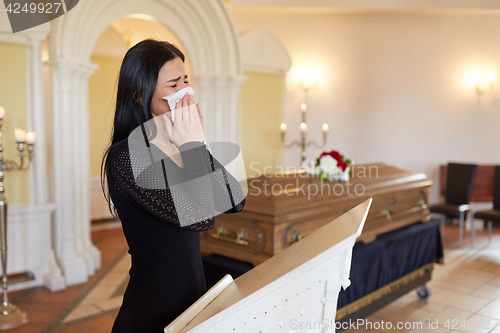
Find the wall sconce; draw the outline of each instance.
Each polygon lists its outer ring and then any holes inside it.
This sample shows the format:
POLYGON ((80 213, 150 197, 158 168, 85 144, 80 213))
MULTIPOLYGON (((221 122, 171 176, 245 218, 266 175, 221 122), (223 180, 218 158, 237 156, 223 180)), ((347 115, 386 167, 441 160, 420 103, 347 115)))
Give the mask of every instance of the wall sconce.
POLYGON ((302 68, 301 67, 298 71, 299 85, 300 88, 307 92, 308 90, 316 88, 318 83, 319 73, 316 71, 307 71, 302 68))
POLYGON ((474 78, 476 82, 476 85, 475 90, 478 95, 481 95, 487 92, 493 92, 494 88, 494 81, 496 80, 496 76, 494 72, 490 72, 488 75, 489 87, 489 89, 486 87, 487 85, 483 83, 482 77, 480 73, 476 73, 474 78))

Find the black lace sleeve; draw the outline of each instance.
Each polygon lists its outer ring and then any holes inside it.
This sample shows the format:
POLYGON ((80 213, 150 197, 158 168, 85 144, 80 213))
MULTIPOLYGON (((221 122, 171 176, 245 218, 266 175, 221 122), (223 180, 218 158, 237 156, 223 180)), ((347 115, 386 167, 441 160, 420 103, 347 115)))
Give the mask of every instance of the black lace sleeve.
POLYGON ((119 191, 130 201, 162 221, 194 231, 203 231, 212 228, 214 223, 215 210, 226 212, 237 212, 242 210, 245 202, 245 198, 240 185, 210 154, 203 143, 196 143, 192 142, 179 147, 185 168, 179 173, 171 172, 168 163, 174 163, 163 159, 157 160, 153 163, 140 155, 131 154, 127 144, 123 144, 112 152, 108 160, 108 170, 107 174, 109 186, 113 186, 119 191))
POLYGON ((200 176, 204 174, 208 173, 211 181, 215 208, 216 211, 226 213, 236 213, 241 211, 245 204, 245 195, 240 184, 210 153, 203 142, 188 142, 179 147, 185 168, 196 168, 196 171, 192 170, 188 170, 187 174, 200 176))

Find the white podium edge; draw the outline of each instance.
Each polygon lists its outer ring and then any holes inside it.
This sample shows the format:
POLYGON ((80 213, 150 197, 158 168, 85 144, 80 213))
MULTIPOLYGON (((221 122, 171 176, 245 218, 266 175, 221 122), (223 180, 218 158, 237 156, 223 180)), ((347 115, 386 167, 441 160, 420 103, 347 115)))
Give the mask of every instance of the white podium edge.
MULTIPOLYGON (((227 275, 208 291, 197 301, 164 329, 164 333, 177 333, 185 329, 191 322, 197 316, 230 285, 234 282, 230 275, 227 275), (188 313, 193 309, 193 313, 188 313), (216 287, 220 284, 220 288, 216 287), (209 294, 213 292, 213 296, 209 294)), ((357 209, 361 206, 367 204, 367 205, 359 225, 355 233, 345 238, 335 245, 337 245, 344 248, 346 244, 352 243, 354 246, 355 241, 362 233, 373 199, 374 198, 369 198, 341 216, 341 217, 351 211, 357 209)), ((320 264, 318 263, 319 255, 295 268, 299 270, 307 270, 309 266, 314 266, 320 264)), ((246 297, 248 301, 253 302, 266 295, 267 291, 261 289, 246 297)), ((282 284, 288 284, 290 277, 290 271, 287 274, 283 275, 281 281, 275 280, 273 281, 267 286, 279 283, 282 284)), ((231 317, 231 313, 234 309, 238 302, 225 309, 225 316, 231 317)), ((202 324, 208 321, 213 321, 214 317, 221 317, 222 312, 220 312, 200 324, 202 324)), ((329 259, 324 259, 321 261, 326 261, 329 259)), ((325 251, 329 252, 331 248, 325 251)))

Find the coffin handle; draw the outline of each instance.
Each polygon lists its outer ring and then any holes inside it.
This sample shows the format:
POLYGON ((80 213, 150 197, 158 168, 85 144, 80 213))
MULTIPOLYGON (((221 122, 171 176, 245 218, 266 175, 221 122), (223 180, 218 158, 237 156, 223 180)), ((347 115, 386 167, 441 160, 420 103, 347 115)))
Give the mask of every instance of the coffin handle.
POLYGON ((428 206, 427 205, 425 201, 426 200, 420 199, 417 204, 422 210, 423 210, 427 209, 428 206))
POLYGON ((293 232, 292 237, 291 244, 293 244, 301 240, 302 236, 301 235, 301 231, 299 229, 295 229, 293 232))
POLYGON ((212 237, 219 240, 246 246, 250 245, 249 244, 247 240, 248 238, 248 233, 245 228, 240 228, 236 234, 236 238, 232 238, 227 236, 227 228, 222 223, 219 227, 218 225, 215 233, 211 234, 212 237))
POLYGON ((382 215, 383 216, 387 218, 388 220, 392 218, 391 213, 389 210, 390 209, 384 208, 381 213, 382 215))

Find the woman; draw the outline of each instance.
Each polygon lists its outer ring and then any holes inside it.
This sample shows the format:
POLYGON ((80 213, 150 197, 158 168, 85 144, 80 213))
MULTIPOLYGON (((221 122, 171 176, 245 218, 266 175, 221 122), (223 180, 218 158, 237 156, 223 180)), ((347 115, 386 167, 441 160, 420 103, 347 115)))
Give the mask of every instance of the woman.
POLYGON ((168 102, 162 98, 189 86, 184 67, 184 54, 174 46, 166 42, 145 40, 131 48, 124 57, 119 76, 112 140, 103 160, 103 173, 107 178, 110 198, 114 206, 114 211, 120 219, 132 259, 129 281, 120 310, 113 326, 112 333, 161 333, 168 324, 185 310, 206 291, 199 241, 199 232, 212 228, 214 223, 214 210, 229 213, 239 212, 244 208, 245 198, 239 184, 210 153, 203 142, 203 117, 199 106, 195 104, 192 95, 185 95, 175 106, 175 122, 171 122, 171 111, 168 102), (230 199, 231 209, 220 209, 220 196, 212 193, 225 193, 230 199), (151 159, 140 154, 140 149, 145 149, 150 153, 151 159), (133 133, 140 133, 144 141, 132 139, 133 133))

